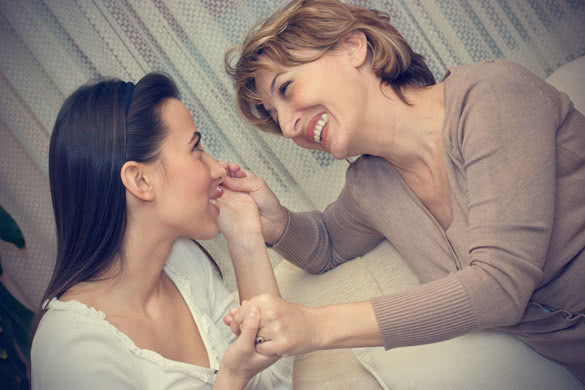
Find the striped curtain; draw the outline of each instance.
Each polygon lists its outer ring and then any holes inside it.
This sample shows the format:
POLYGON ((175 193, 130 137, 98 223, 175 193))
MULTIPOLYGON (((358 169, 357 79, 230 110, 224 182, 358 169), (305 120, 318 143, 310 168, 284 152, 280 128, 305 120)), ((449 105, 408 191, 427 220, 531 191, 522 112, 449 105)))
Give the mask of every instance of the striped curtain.
MULTIPOLYGON (((288 140, 258 132, 245 123, 236 111, 232 86, 223 69, 224 51, 240 42, 249 28, 259 19, 268 16, 283 3, 276 0, 6 0, 0 3, 0 204, 10 212, 20 225, 27 241, 27 251, 19 251, 5 243, 0 243, 0 256, 5 273, 19 288, 30 305, 37 305, 50 276, 55 256, 55 236, 48 180, 48 147, 51 130, 62 101, 79 85, 100 76, 112 76, 136 82, 149 71, 163 71, 173 76, 181 91, 184 101, 204 135, 206 149, 217 158, 238 162, 265 179, 286 206, 294 210, 321 209, 334 199, 343 185, 346 161, 336 161, 326 154, 298 149, 288 140)), ((585 54, 585 0, 352 0, 353 4, 390 11, 396 26, 416 50, 424 55, 437 78, 441 78, 449 67, 500 57, 518 62, 543 78, 562 65, 585 54)), ((223 237, 203 243, 219 262, 229 286, 235 287, 233 273, 223 237)), ((272 260, 275 265, 280 259, 272 252, 272 260)))

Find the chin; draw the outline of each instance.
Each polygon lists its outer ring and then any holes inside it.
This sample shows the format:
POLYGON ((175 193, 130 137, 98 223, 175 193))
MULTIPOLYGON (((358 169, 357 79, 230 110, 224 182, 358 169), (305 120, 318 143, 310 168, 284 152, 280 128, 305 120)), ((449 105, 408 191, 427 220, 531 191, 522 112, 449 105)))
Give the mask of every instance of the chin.
POLYGON ((346 158, 351 157, 349 153, 345 150, 333 149, 332 148, 329 152, 331 156, 338 160, 341 160, 346 158))
POLYGON ((200 238, 197 239, 199 240, 210 240, 214 238, 219 234, 219 231, 216 226, 216 228, 202 234, 200 232, 200 238))
POLYGON ((195 227, 191 226, 191 228, 188 232, 187 236, 194 240, 210 240, 216 237, 219 233, 219 229, 217 224, 209 224, 206 226, 202 226, 200 225, 195 227))

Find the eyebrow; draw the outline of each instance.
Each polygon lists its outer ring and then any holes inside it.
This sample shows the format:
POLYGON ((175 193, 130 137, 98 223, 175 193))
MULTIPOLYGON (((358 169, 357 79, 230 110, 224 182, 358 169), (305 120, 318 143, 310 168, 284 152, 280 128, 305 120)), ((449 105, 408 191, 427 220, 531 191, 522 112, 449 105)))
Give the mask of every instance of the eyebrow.
POLYGON ((194 131, 192 136, 189 140, 187 144, 189 144, 193 143, 196 139, 196 138, 201 137, 201 133, 198 131, 194 131))
POLYGON ((274 94, 275 83, 277 78, 284 73, 282 72, 280 72, 276 74, 272 80, 270 90, 271 94, 274 94))

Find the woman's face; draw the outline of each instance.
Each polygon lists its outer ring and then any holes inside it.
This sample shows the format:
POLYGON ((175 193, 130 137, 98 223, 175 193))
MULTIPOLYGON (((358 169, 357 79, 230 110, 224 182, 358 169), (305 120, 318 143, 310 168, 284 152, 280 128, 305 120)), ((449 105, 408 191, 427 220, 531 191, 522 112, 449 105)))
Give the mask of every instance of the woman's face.
MULTIPOLYGON (((264 106, 281 129, 283 136, 290 138, 301 147, 326 151, 339 159, 361 153, 351 146, 354 138, 359 133, 360 125, 363 121, 364 110, 362 109, 366 100, 361 74, 352 61, 351 54, 345 49, 338 49, 327 53, 315 61, 291 67, 276 66, 276 70, 263 68, 256 73, 255 84, 264 106)), ((304 54, 309 55, 315 54, 307 50, 304 54)))
POLYGON ((195 239, 209 239, 215 237, 218 233, 217 218, 219 214, 219 209, 213 201, 223 193, 218 188, 226 174, 226 169, 202 149, 200 136, 189 112, 183 104, 177 99, 169 99, 161 106, 161 117, 167 127, 167 135, 161 145, 160 166, 155 176, 156 206, 162 224, 167 225, 174 232, 195 239))

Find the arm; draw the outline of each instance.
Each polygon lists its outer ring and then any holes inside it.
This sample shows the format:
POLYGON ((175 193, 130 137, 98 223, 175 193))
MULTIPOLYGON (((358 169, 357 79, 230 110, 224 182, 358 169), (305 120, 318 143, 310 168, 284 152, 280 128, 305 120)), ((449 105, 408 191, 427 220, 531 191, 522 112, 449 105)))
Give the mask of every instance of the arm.
MULTIPOLYGON (((219 372, 222 377, 220 382, 216 382, 216 386, 223 385, 230 389, 238 389, 240 384, 246 382, 248 389, 283 390, 291 389, 292 380, 292 371, 293 361, 289 359, 278 359, 278 357, 268 357, 257 354, 255 348, 255 339, 259 325, 257 316, 250 319, 249 328, 254 328, 250 340, 244 343, 244 347, 248 348, 251 342, 251 350, 247 349, 233 360, 232 366, 238 367, 256 361, 257 367, 246 375, 238 375, 228 363, 226 367, 226 358, 239 340, 242 336, 239 331, 245 329, 245 316, 242 317, 242 326, 238 328, 239 339, 237 339, 227 326, 223 325, 223 318, 230 310, 238 307, 234 300, 234 295, 228 291, 216 273, 211 271, 211 267, 207 267, 208 278, 207 289, 209 296, 211 319, 215 325, 222 333, 223 338, 230 344, 224 355, 219 372)), ((247 307, 257 310, 255 306, 246 304, 247 307)), ((251 314, 248 309, 247 314, 251 314)))
MULTIPOLYGON (((220 208, 220 215, 218 221, 220 229, 226 239, 234 268, 241 301, 250 299, 255 296, 264 293, 279 296, 279 291, 264 241, 258 208, 253 199, 247 193, 237 192, 225 188, 222 196, 217 199, 217 204, 220 208)), ((245 173, 249 178, 254 176, 249 173, 245 173)))
POLYGON ((361 255, 372 249, 381 242, 384 237, 378 232, 370 228, 363 222, 351 196, 351 190, 346 186, 336 201, 329 205, 323 213, 317 211, 297 213, 291 212, 284 208, 272 192, 260 178, 237 178, 231 177, 224 181, 225 186, 236 191, 248 192, 258 204, 261 220, 263 234, 267 243, 287 260, 300 267, 312 273, 320 273, 325 272, 348 260, 361 255))
MULTIPOLYGON (((258 334, 265 338, 265 342, 256 346, 256 350, 260 353, 267 356, 291 356, 316 350, 327 349, 378 346, 383 346, 382 335, 371 303, 366 301, 344 304, 336 304, 315 308, 307 307, 287 302, 277 297, 266 295, 261 295, 244 304, 241 308, 234 312, 230 320, 238 324, 243 321, 249 308, 258 306, 262 314, 262 324, 258 334)), ((239 326, 233 330, 238 335, 239 326)))

